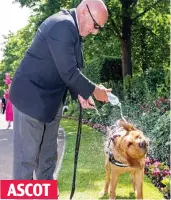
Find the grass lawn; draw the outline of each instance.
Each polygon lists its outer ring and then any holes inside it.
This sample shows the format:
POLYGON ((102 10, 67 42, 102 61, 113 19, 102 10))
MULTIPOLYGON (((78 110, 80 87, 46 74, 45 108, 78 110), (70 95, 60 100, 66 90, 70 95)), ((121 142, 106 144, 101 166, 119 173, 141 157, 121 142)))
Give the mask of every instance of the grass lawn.
MULTIPOLYGON (((83 124, 82 133, 77 169, 76 186, 75 194, 73 198, 74 200, 78 199, 82 200, 83 199, 101 199, 100 194, 103 188, 104 184, 105 177, 104 162, 104 135, 101 133, 83 124)), ((59 174, 58 180, 59 186, 59 193, 60 191, 59 199, 69 199, 71 190, 72 182, 73 171, 74 161, 75 145, 77 130, 77 122, 72 120, 64 119, 61 122, 61 126, 65 129, 66 137, 66 150, 65 152, 61 170, 59 174)), ((119 182, 117 186, 117 199, 135 199, 135 198, 128 174, 126 174, 120 177, 119 182)), ((154 200, 159 199, 163 199, 163 195, 153 185, 147 177, 145 177, 144 184, 144 199, 152 199, 154 200)))

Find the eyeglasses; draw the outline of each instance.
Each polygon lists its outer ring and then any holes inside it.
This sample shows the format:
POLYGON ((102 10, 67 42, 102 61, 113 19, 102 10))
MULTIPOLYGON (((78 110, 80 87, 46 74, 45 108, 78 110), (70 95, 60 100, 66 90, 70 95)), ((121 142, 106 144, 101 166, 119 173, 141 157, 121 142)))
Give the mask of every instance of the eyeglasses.
POLYGON ((86 6, 91 17, 94 23, 94 29, 101 29, 103 27, 101 26, 96 22, 91 13, 88 5, 86 3, 86 6))

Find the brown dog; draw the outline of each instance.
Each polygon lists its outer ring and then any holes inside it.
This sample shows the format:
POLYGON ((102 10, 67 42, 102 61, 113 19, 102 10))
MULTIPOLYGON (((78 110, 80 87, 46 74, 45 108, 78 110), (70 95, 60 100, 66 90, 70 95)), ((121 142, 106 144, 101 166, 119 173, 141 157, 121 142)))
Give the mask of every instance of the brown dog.
POLYGON ((143 199, 143 183, 144 175, 145 157, 148 149, 149 143, 149 139, 145 137, 141 131, 131 124, 122 120, 120 120, 114 128, 112 125, 108 131, 108 139, 106 151, 106 159, 105 163, 106 175, 106 179, 103 194, 107 194, 110 185, 109 198, 111 199, 115 199, 116 194, 115 194, 117 182, 119 175, 126 173, 130 173, 133 186, 137 199, 143 199))

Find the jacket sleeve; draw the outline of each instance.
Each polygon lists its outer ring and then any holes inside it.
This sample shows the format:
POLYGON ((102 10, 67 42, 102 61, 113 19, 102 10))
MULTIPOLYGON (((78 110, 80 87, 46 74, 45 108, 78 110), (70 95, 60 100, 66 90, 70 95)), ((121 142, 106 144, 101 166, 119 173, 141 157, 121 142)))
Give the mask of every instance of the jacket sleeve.
POLYGON ((74 100, 78 99, 78 95, 75 91, 70 88, 68 88, 70 94, 72 98, 72 100, 74 100))
POLYGON ((49 32, 47 37, 47 41, 58 71, 61 77, 68 87, 76 93, 81 95, 83 98, 88 99, 89 97, 93 92, 95 88, 95 84, 93 83, 87 78, 82 74, 77 65, 76 57, 75 52, 76 32, 74 35, 74 25, 69 21, 61 21, 63 22, 58 22, 49 32))

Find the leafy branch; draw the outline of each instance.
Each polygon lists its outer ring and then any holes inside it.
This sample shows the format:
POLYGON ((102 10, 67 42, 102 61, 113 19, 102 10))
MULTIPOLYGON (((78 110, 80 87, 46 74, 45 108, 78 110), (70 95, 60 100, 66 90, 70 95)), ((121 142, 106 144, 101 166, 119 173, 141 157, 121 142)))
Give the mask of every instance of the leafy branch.
POLYGON ((132 21, 135 21, 136 20, 150 10, 155 6, 162 1, 164 0, 159 0, 157 1, 153 4, 146 8, 143 12, 138 14, 137 16, 132 19, 132 21))
POLYGON ((110 10, 108 10, 111 23, 115 31, 114 33, 116 37, 117 37, 121 40, 122 40, 122 36, 119 30, 119 29, 116 24, 114 20, 113 18, 112 20, 112 14, 110 10))

